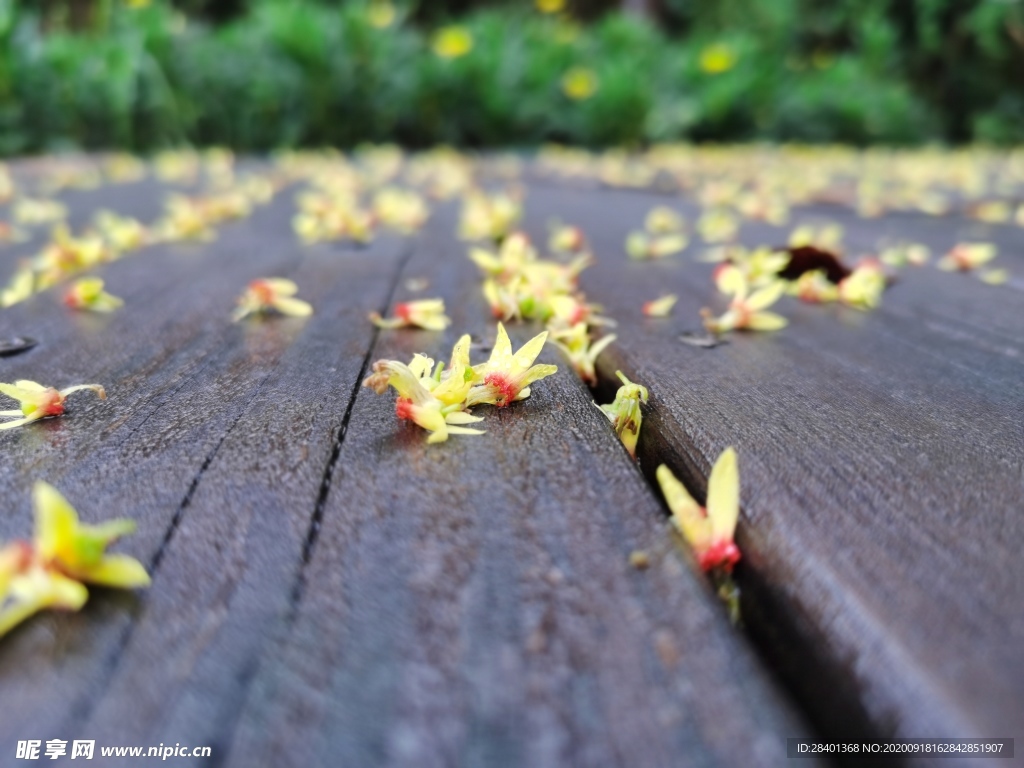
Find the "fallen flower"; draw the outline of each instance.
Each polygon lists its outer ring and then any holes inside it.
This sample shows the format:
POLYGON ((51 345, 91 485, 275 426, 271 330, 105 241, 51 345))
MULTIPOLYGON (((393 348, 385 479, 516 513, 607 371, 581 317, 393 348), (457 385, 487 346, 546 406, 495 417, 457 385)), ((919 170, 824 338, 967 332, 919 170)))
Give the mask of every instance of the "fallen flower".
POLYGON ((412 191, 395 188, 385 188, 378 192, 373 201, 373 209, 375 217, 384 225, 390 227, 404 234, 411 234, 417 231, 426 221, 429 215, 429 211, 425 202, 421 196, 412 191))
POLYGON ((0 636, 38 611, 47 608, 79 610, 87 600, 88 592, 82 582, 108 587, 131 589, 150 586, 150 578, 139 561, 127 555, 106 553, 106 548, 122 536, 135 531, 135 522, 127 519, 112 520, 98 525, 81 524, 75 510, 57 490, 45 482, 37 482, 33 489, 36 526, 34 542, 15 541, 0 550, 0 636))
POLYGON ((991 285, 1001 285, 1007 283, 1010 276, 1007 269, 997 268, 980 271, 978 276, 981 281, 991 285))
POLYGON ((549 241, 549 248, 553 251, 560 253, 578 253, 583 252, 586 248, 586 239, 583 232, 579 227, 568 225, 558 225, 553 228, 549 241))
POLYGON ((237 302, 239 306, 233 311, 232 319, 236 322, 253 313, 262 313, 274 310, 282 314, 299 317, 309 316, 314 312, 312 307, 308 302, 293 298, 299 289, 293 281, 282 278, 261 278, 252 281, 237 302))
POLYGON ((689 241, 685 234, 677 233, 658 235, 653 236, 643 231, 635 231, 628 234, 625 246, 626 251, 630 258, 638 260, 651 259, 659 259, 680 252, 686 248, 689 241))
POLYGON ((917 243, 908 243, 889 247, 882 249, 879 255, 879 259, 882 263, 892 267, 921 266, 927 263, 931 256, 930 250, 927 246, 917 243))
POLYGON ((7 286, 0 291, 0 308, 5 308, 24 301, 32 295, 36 288, 36 274, 29 263, 18 268, 7 286))
POLYGON ((96 392, 100 399, 106 399, 106 393, 102 386, 95 384, 77 385, 59 391, 52 387, 46 387, 30 380, 20 380, 12 384, 0 383, 0 392, 19 402, 21 409, 0 411, 0 416, 19 416, 24 417, 0 424, 0 430, 15 428, 45 418, 59 416, 64 413, 66 397, 74 392, 88 389, 96 392))
POLYGON ((947 271, 969 271, 977 268, 994 259, 997 253, 996 245, 989 243, 959 243, 938 261, 938 268, 947 271))
POLYGON ((741 224, 736 216, 729 211, 724 209, 706 211, 698 221, 697 228, 703 240, 708 243, 721 243, 734 240, 741 224))
MULTIPOLYGON (((463 410, 463 403, 446 404, 427 389, 411 366, 392 360, 380 360, 373 364, 373 373, 363 381, 363 386, 369 387, 381 395, 390 385, 399 393, 395 408, 397 418, 410 420, 430 432, 427 442, 431 444, 446 441, 450 434, 476 435, 483 434, 482 430, 466 428, 460 425, 481 421, 481 417, 474 417, 463 410)), ((420 357, 424 369, 433 363, 429 359, 420 357)))
POLYGON ((843 227, 838 224, 831 223, 818 226, 810 225, 800 225, 791 232, 788 242, 790 248, 812 247, 820 250, 833 252, 838 254, 842 252, 842 241, 844 233, 843 227))
POLYGON ((546 364, 532 364, 545 344, 548 335, 547 331, 542 332, 523 345, 517 352, 512 353, 511 342, 503 325, 500 321, 497 325, 497 337, 488 362, 473 367, 474 373, 483 383, 470 390, 466 403, 468 407, 486 402, 504 408, 514 401, 529 397, 531 384, 557 372, 557 366, 546 364))
POLYGON ((647 405, 649 394, 647 388, 641 385, 632 383, 621 371, 615 371, 618 377, 623 384, 617 391, 614 401, 610 404, 596 406, 609 418, 616 433, 629 453, 631 457, 636 458, 636 448, 642 423, 641 404, 647 405))
POLYGON ((785 292, 786 284, 780 280, 749 294, 749 286, 742 272, 732 264, 723 264, 717 268, 715 278, 717 286, 722 292, 733 295, 729 309, 721 316, 716 319, 708 308, 700 310, 705 326, 710 333, 717 334, 732 330, 773 331, 785 327, 788 322, 784 317, 764 310, 776 302, 785 292))
POLYGON ((645 220, 645 229, 652 234, 661 234, 682 233, 685 228, 685 221, 680 214, 665 206, 657 206, 647 213, 645 220))
POLYGON ((123 300, 109 293, 104 290, 104 281, 100 278, 93 277, 79 279, 69 288, 64 297, 64 301, 69 307, 100 312, 111 312, 123 306, 123 300))
POLYGON ((649 317, 658 317, 660 318, 667 317, 678 300, 678 296, 674 294, 669 294, 645 303, 642 308, 643 314, 649 317))
POLYGON ((824 270, 811 270, 800 275, 795 281, 790 283, 790 292, 802 301, 809 303, 826 303, 837 301, 839 297, 839 290, 836 285, 829 281, 824 270))
POLYGON ((551 331, 552 343, 562 351, 567 357, 579 376, 591 386, 597 383, 595 367, 597 358, 617 337, 613 334, 605 336, 595 343, 591 343, 586 322, 578 322, 570 327, 551 331))
POLYGON ((445 314, 444 300, 439 298, 420 300, 396 304, 394 310, 395 317, 385 319, 377 312, 370 313, 369 318, 378 327, 384 329, 393 329, 409 327, 415 327, 436 331, 443 330, 452 322, 445 314))
POLYGON ((886 286, 886 278, 881 264, 877 259, 869 258, 862 261, 849 276, 840 281, 838 285, 838 297, 840 301, 848 306, 865 311, 876 308, 880 304, 882 295, 886 286))
POLYGON ((473 191, 466 194, 461 215, 459 234, 460 238, 466 240, 500 240, 508 234, 521 215, 521 205, 517 197, 506 193, 499 193, 488 195, 479 191, 473 191))
POLYGON ((701 507, 666 465, 659 466, 656 475, 672 515, 672 522, 694 550, 700 566, 704 571, 720 569, 729 574, 742 556, 733 539, 739 512, 739 477, 737 457, 734 449, 730 447, 723 452, 715 463, 708 481, 707 508, 701 507))

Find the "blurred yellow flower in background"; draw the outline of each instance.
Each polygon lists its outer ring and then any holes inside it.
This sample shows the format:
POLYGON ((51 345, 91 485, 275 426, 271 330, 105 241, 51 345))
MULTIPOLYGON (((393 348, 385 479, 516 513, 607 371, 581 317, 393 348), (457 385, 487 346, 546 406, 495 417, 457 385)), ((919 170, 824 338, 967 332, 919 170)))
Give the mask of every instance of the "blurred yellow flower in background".
POLYGON ((567 4, 565 0, 535 0, 536 8, 541 12, 547 14, 553 14, 564 10, 567 4))
POLYGON ((458 58, 465 55, 473 49, 473 39, 469 31, 463 26, 453 25, 440 29, 435 35, 433 41, 433 49, 436 55, 448 59, 458 58))
POLYGON ((562 89, 565 95, 572 100, 579 101, 588 99, 594 95, 598 89, 599 83, 597 76, 591 69, 583 67, 573 67, 566 72, 562 79, 562 89))
POLYGON ((705 47, 701 52, 699 63, 701 70, 709 74, 717 74, 725 72, 733 68, 737 61, 737 54, 727 45, 723 43, 718 43, 705 47))
POLYGON ((379 29, 383 29, 389 27, 395 22, 397 15, 394 5, 388 0, 374 0, 370 4, 367 11, 367 17, 371 25, 379 29))

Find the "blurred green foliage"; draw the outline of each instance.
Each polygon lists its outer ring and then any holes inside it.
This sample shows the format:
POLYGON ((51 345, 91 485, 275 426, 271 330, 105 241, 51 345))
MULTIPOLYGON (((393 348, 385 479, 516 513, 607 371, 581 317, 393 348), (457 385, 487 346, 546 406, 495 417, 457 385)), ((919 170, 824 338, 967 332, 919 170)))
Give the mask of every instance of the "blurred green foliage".
MULTIPOLYGON (((549 141, 598 146, 685 139, 912 143, 938 140, 1012 143, 1024 141, 1024 16, 1017 0, 661 0, 656 20, 612 11, 583 24, 567 14, 541 15, 530 2, 495 3, 456 17, 457 4, 432 3, 429 23, 414 8, 379 0, 333 3, 310 0, 240 0, 222 6, 219 20, 206 0, 140 3, 129 0, 53 0, 43 4, 0 0, 0 154, 78 147, 147 150, 172 144, 224 145, 246 150, 394 141, 408 145, 523 146, 549 141), (433 50, 437 24, 460 24, 472 43, 465 55, 446 58, 433 50), (580 83, 575 91, 566 76, 574 71, 580 83)), ((570 6, 574 13, 603 10, 607 3, 587 7, 582 1, 570 6)))

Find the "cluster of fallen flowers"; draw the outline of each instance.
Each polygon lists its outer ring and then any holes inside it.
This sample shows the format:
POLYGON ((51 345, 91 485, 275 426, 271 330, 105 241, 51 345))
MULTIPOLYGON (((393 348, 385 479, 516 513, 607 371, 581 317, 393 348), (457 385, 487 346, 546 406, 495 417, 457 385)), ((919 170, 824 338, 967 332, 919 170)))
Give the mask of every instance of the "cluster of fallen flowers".
POLYGON ((95 525, 81 524, 75 510, 56 489, 44 482, 36 482, 33 491, 35 514, 35 535, 32 541, 15 541, 0 549, 0 637, 31 616, 44 609, 79 610, 89 598, 86 583, 111 588, 134 589, 150 586, 150 578, 141 563, 129 555, 107 553, 105 549, 119 538, 134 531, 136 523, 127 519, 118 519, 95 525))
POLYGON ((722 262, 713 274, 716 287, 731 298, 726 313, 717 316, 707 307, 701 312, 706 329, 714 335, 736 330, 757 331, 773 331, 783 329, 789 323, 783 316, 766 310, 787 294, 809 303, 838 302, 858 310, 867 311, 878 307, 889 279, 879 258, 865 257, 852 269, 842 264, 840 245, 843 230, 835 225, 821 228, 798 227, 792 234, 787 248, 760 247, 749 249, 736 245, 721 247, 710 252, 705 258, 722 262))
POLYGON ((485 404, 504 407, 530 396, 531 384, 557 372, 556 365, 534 364, 547 338, 547 332, 540 333, 513 353, 510 339, 503 325, 498 323, 496 340, 488 361, 474 366, 470 362, 471 339, 468 334, 461 337, 455 345, 448 367, 418 353, 408 365, 396 360, 379 360, 373 364, 373 373, 364 380, 363 385, 382 395, 390 386, 397 392, 396 411, 397 418, 409 420, 430 432, 427 443, 445 442, 450 434, 474 435, 483 434, 482 430, 462 426, 482 421, 482 417, 472 415, 470 408, 485 404))
MULTIPOLYGON (((489 198, 477 192, 465 202, 460 232, 465 239, 494 239, 497 243, 497 252, 478 246, 470 247, 469 257, 485 275, 482 289, 494 315, 503 320, 531 320, 545 323, 553 343, 565 356, 581 379, 592 387, 597 383, 596 358, 618 338, 612 333, 595 340, 593 332, 595 326, 613 325, 613 321, 599 315, 601 308, 588 302, 578 287, 579 274, 594 262, 584 233, 578 227, 555 224, 547 247, 561 259, 542 259, 525 232, 509 232, 521 214, 521 210, 510 206, 511 197, 498 195, 489 198)), ((598 406, 632 458, 636 459, 636 448, 642 423, 641 404, 646 405, 649 396, 646 388, 627 379, 620 371, 618 375, 623 383, 612 403, 598 406)), ((683 224, 666 209, 648 217, 648 226, 657 232, 676 233, 683 224)))
MULTIPOLYGON (((53 225, 49 240, 36 255, 22 262, 0 293, 0 307, 12 306, 68 278, 117 260, 130 253, 155 244, 191 241, 209 242, 215 238, 217 226, 224 222, 249 216, 256 206, 268 203, 283 182, 281 174, 253 175, 236 179, 233 170, 233 156, 222 151, 212 151, 201 156, 194 153, 170 153, 158 157, 154 167, 157 176, 165 180, 192 183, 202 167, 210 186, 206 191, 194 195, 174 194, 167 199, 164 214, 150 225, 109 211, 98 211, 91 225, 75 233, 66 223, 67 207, 57 201, 20 196, 12 207, 16 222, 24 226, 53 225)), ((66 295, 66 304, 77 309, 107 312, 120 307, 120 301, 102 291, 102 285, 87 282, 74 285, 66 295)), ((50 193, 67 187, 93 188, 103 177, 86 169, 69 175, 55 171, 43 181, 50 193)), ((112 164, 108 174, 113 181, 136 181, 138 177, 124 170, 126 161, 122 158, 112 164)), ((24 240, 24 233, 0 221, 0 239, 24 240)), ((141 169, 129 168, 144 175, 146 167, 142 164, 141 169)))

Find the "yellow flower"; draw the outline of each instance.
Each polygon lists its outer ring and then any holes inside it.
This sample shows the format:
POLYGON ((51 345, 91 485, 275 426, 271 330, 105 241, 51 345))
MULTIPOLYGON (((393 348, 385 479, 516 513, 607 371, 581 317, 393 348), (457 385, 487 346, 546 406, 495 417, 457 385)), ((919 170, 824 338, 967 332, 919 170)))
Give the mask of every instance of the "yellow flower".
POLYGON ((714 318, 709 309, 703 309, 701 313, 707 330, 715 335, 732 330, 771 331, 781 329, 788 324, 786 319, 774 313, 763 311, 776 302, 785 293, 786 285, 783 281, 777 281, 757 290, 750 294, 750 287, 743 273, 733 264, 722 264, 716 270, 715 276, 717 287, 724 293, 733 294, 729 309, 720 318, 714 318))
POLYGON ((80 237, 72 236, 66 225, 62 223, 54 228, 50 241, 37 258, 37 265, 40 271, 40 287, 49 287, 67 275, 96 266, 102 262, 112 260, 116 255, 99 236, 90 234, 80 237))
POLYGON ((599 86, 599 80, 593 70, 583 67, 573 67, 564 74, 561 82, 563 93, 572 100, 577 101, 587 100, 595 94, 599 86))
POLYGON ((680 252, 686 248, 689 240, 685 234, 680 233, 657 235, 651 235, 642 231, 634 231, 628 235, 625 245, 625 249, 629 257, 636 260, 659 259, 680 252))
POLYGON ((610 420, 616 433, 631 456, 635 459, 636 455, 636 448, 642 423, 641 404, 646 405, 649 397, 647 388, 641 385, 632 383, 620 370, 615 372, 623 384, 617 391, 614 401, 610 404, 598 406, 610 420))
POLYGON ((678 298, 676 294, 669 294, 645 303, 642 310, 644 315, 651 317, 668 317, 678 298))
POLYGON ((552 343, 562 351, 568 358, 579 376, 590 385, 596 385, 597 381, 595 367, 598 356, 617 338, 614 334, 605 336, 595 343, 591 343, 586 322, 578 322, 570 327, 551 331, 552 343))
POLYGON ((88 389, 96 392, 100 399, 106 399, 105 389, 100 385, 92 384, 73 386, 59 391, 51 387, 46 387, 30 380, 20 380, 12 384, 0 383, 0 392, 19 402, 20 409, 14 410, 0 411, 0 416, 17 416, 24 417, 0 424, 0 430, 15 428, 45 418, 59 416, 65 412, 65 399, 73 392, 88 389))
POLYGON ((732 258, 735 265, 743 272, 746 279, 751 287, 760 287, 771 283, 778 279, 777 275, 789 264, 791 257, 787 251, 775 251, 769 248, 760 247, 750 251, 741 248, 733 251, 732 258))
POLYGON ((790 292, 802 301, 809 303, 826 303, 838 300, 839 296, 839 291, 837 286, 827 279, 825 270, 810 270, 800 275, 795 281, 790 284, 790 292))
POLYGON ((101 211, 96 218, 96 223, 101 232, 113 248, 118 251, 131 251, 150 243, 151 236, 147 228, 135 219, 128 217, 123 217, 108 211, 101 211))
POLYGON ((788 243, 791 248, 810 246, 822 250, 842 253, 842 242, 844 231, 842 226, 838 224, 827 224, 822 226, 802 225, 797 227, 791 232, 788 243))
POLYGON ((682 216, 675 211, 665 206, 658 206, 649 211, 645 219, 645 229, 652 234, 666 234, 683 232, 685 228, 685 221, 682 216))
POLYGON ((471 34, 465 27, 458 25, 452 25, 440 29, 433 38, 433 50, 436 55, 442 58, 449 59, 459 58, 469 53, 473 47, 473 39, 471 34))
POLYGON ((126 5, 130 8, 135 9, 139 9, 150 6, 151 0, 125 0, 126 5))
POLYGON ((108 587, 133 588, 149 586, 150 580, 144 568, 136 559, 126 555, 105 553, 106 548, 119 538, 136 530, 134 520, 118 519, 95 525, 81 524, 74 509, 55 488, 44 482, 36 482, 33 492, 36 517, 35 547, 38 555, 47 566, 52 567, 76 580, 108 587))
POLYGON ((538 258, 536 250, 532 245, 529 239, 524 233, 516 232, 506 237, 501 244, 497 255, 478 247, 471 248, 468 255, 471 260, 487 275, 507 279, 520 275, 528 265, 536 262, 538 258))
POLYGON ((252 281, 237 302, 238 306, 232 316, 236 322, 253 313, 262 313, 274 310, 282 314, 299 317, 309 316, 314 312, 312 307, 308 302, 293 298, 299 289, 293 281, 282 278, 263 278, 252 281))
POLYGON ((57 201, 45 199, 37 199, 24 197, 17 200, 13 207, 13 216, 16 222, 28 225, 36 225, 57 222, 67 217, 67 209, 65 205, 57 201))
POLYGON ((875 259, 865 259, 855 268, 851 274, 838 283, 838 295, 841 302, 856 309, 867 310, 873 309, 879 305, 886 285, 886 279, 880 263, 875 259))
POLYGON ((717 43, 706 47, 700 52, 699 65, 702 71, 709 74, 720 74, 733 68, 737 61, 737 54, 727 45, 723 43, 717 43))
POLYGON ((34 542, 15 542, 0 550, 0 636, 39 610, 46 608, 77 610, 87 601, 88 593, 82 582, 108 587, 129 589, 149 587, 150 579, 141 563, 133 557, 121 554, 107 554, 106 548, 120 537, 135 530, 135 522, 125 519, 113 520, 97 525, 81 524, 75 510, 55 488, 44 482, 37 482, 33 489, 36 526, 34 542))
POLYGON ((697 228, 703 240, 708 243, 718 243, 730 241, 736 236, 740 223, 736 216, 724 209, 716 209, 705 212, 698 221, 697 228))
POLYGON ((88 597, 88 591, 82 584, 55 571, 42 567, 37 561, 31 546, 23 542, 16 542, 0 551, 0 637, 39 611, 48 608, 77 611, 84 605, 88 597))
POLYGON ((440 331, 445 329, 452 322, 445 314, 444 299, 426 299, 396 304, 393 318, 383 319, 377 311, 370 313, 369 318, 377 327, 385 329, 394 329, 408 327, 417 327, 428 330, 440 331))
POLYGON ((959 243, 938 261, 938 268, 947 271, 969 271, 977 268, 994 259, 997 253, 997 247, 990 243, 959 243))
POLYGON ((927 263, 931 257, 930 249, 925 245, 917 243, 901 243, 901 244, 882 249, 879 255, 879 259, 882 263, 892 267, 921 266, 927 263))
POLYGON ((498 194, 488 195, 476 190, 467 194, 464 199, 460 223, 460 238, 466 240, 480 240, 487 239, 500 240, 506 236, 521 216, 521 206, 519 200, 508 194, 498 194))
POLYGON ((996 268, 981 271, 978 276, 981 281, 991 285, 999 285, 1007 283, 1010 276, 1006 269, 996 268))
POLYGON ((34 293, 36 285, 36 275, 31 266, 23 266, 16 271, 7 287, 0 291, 0 307, 5 308, 21 302, 28 298, 34 293))
POLYGON ((515 401, 530 397, 530 384, 557 372, 557 365, 533 364, 546 342, 548 331, 542 332, 523 345, 517 353, 512 352, 511 342, 503 325, 499 322, 497 326, 497 337, 488 362, 473 367, 476 377, 483 382, 470 391, 466 401, 468 406, 484 403, 505 407, 515 401))
POLYGON ((733 539, 739 513, 739 477, 737 457, 734 449, 730 447, 723 452, 714 465, 708 483, 707 508, 701 507, 693 498, 666 465, 659 466, 656 475, 672 515, 672 522, 694 550, 701 568, 705 571, 720 569, 729 573, 742 556, 733 539))
POLYGON ((987 223, 1004 223, 1010 220, 1013 214, 1011 204, 1005 201, 986 201, 978 204, 970 211, 970 215, 974 218, 987 223))
POLYGON ((387 0, 374 0, 370 4, 367 10, 367 16, 371 25, 379 29, 384 29, 391 26, 394 22, 397 16, 396 10, 393 4, 387 0))
MULTIPOLYGON (((399 396, 396 402, 396 414, 398 418, 410 420, 431 433, 427 440, 430 444, 447 441, 449 434, 475 435, 484 434, 482 430, 464 428, 463 424, 479 422, 482 418, 472 416, 464 410, 465 400, 447 404, 427 388, 420 377, 427 372, 434 361, 419 355, 410 365, 391 360, 381 360, 374 363, 373 373, 364 380, 363 386, 369 387, 379 394, 383 394, 389 386, 395 389, 399 396)), ((452 385, 438 395, 453 395, 448 399, 456 399, 462 394, 458 389, 465 386, 465 372, 467 368, 462 367, 463 382, 458 381, 458 372, 448 377, 452 385)), ((468 363, 468 335, 460 339, 452 356, 464 357, 468 363), (465 349, 463 354, 459 349, 460 345, 465 349)), ((436 390, 446 386, 442 381, 436 390)))
POLYGON ((434 397, 442 402, 445 407, 456 406, 462 408, 473 385, 477 383, 478 377, 470 365, 469 352, 472 338, 466 333, 456 342, 447 370, 442 370, 443 366, 439 366, 432 377, 421 379, 434 397))
POLYGON ((404 234, 411 234, 418 230, 427 219, 429 212, 423 198, 415 192, 393 188, 386 188, 377 193, 374 199, 373 206, 374 213, 381 223, 395 229, 404 234))
POLYGON ((535 0, 535 6, 541 13, 548 14, 554 14, 563 11, 566 6, 566 0, 535 0))
POLYGON ((123 300, 109 293, 104 290, 104 281, 100 278, 93 277, 78 279, 65 294, 64 301, 69 307, 100 312, 111 312, 123 306, 123 300))
POLYGON ((558 225, 553 228, 550 236, 548 245, 551 250, 560 253, 582 253, 587 246, 585 235, 579 227, 567 225, 558 225))

